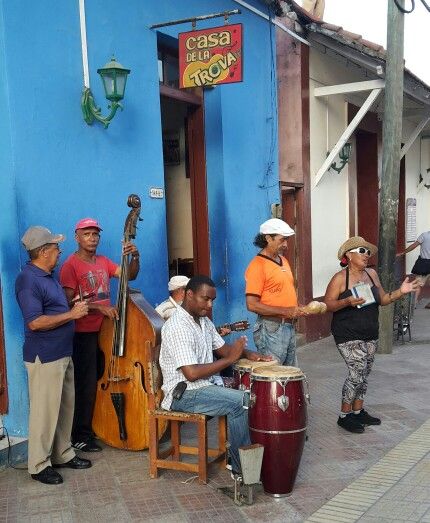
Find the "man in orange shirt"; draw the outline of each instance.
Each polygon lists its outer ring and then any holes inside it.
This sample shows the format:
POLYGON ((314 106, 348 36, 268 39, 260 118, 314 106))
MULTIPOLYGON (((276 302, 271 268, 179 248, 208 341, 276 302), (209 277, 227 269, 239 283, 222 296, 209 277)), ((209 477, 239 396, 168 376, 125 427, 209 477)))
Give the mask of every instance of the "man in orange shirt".
POLYGON ((285 222, 277 218, 268 220, 261 225, 259 234, 255 237, 254 244, 261 249, 257 255, 250 263, 245 273, 246 287, 246 302, 248 310, 258 315, 253 331, 254 341, 258 351, 263 354, 275 356, 281 364, 290 365, 296 365, 296 338, 292 320, 307 314, 302 306, 298 306, 294 280, 289 263, 282 254, 287 248, 287 237, 295 234, 293 229, 285 222))

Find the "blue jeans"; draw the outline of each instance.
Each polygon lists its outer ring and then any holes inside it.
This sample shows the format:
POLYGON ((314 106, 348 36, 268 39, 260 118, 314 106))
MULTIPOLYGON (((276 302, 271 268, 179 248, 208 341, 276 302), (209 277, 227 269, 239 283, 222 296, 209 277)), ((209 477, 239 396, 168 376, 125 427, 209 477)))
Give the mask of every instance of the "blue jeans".
POLYGON ((224 387, 212 385, 193 390, 186 390, 181 399, 172 401, 171 409, 183 412, 191 412, 205 414, 210 416, 227 415, 228 436, 230 447, 229 448, 233 471, 237 472, 241 472, 240 462, 238 448, 250 444, 250 440, 248 424, 248 411, 242 407, 245 400, 243 391, 225 388, 224 387))
POLYGON ((265 355, 271 355, 275 357, 279 360, 281 365, 297 366, 296 353, 296 339, 294 327, 291 323, 284 323, 263 318, 259 315, 253 329, 253 336, 258 352, 265 355))

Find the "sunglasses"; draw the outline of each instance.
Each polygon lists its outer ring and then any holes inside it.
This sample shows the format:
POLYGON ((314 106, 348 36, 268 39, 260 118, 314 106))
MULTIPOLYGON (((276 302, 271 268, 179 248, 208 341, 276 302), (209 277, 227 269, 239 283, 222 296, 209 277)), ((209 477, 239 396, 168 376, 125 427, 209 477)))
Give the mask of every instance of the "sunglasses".
POLYGON ((368 249, 364 247, 360 247, 349 250, 348 252, 353 252, 361 254, 366 254, 369 256, 371 255, 371 251, 368 249))

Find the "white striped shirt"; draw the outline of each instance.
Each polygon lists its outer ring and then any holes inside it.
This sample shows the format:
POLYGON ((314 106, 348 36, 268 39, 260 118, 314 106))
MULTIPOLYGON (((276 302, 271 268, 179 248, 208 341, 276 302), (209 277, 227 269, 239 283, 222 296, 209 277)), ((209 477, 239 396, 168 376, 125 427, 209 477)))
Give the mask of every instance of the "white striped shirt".
POLYGON ((183 381, 187 382, 187 390, 193 390, 213 384, 209 379, 199 379, 193 382, 186 380, 180 368, 187 365, 213 363, 213 351, 223 346, 224 342, 209 318, 205 317, 199 318, 200 327, 191 315, 181 307, 178 307, 174 315, 163 326, 161 335, 162 339, 159 361, 163 376, 163 386, 164 396, 162 408, 169 410, 172 402, 172 391, 179 382, 183 381))

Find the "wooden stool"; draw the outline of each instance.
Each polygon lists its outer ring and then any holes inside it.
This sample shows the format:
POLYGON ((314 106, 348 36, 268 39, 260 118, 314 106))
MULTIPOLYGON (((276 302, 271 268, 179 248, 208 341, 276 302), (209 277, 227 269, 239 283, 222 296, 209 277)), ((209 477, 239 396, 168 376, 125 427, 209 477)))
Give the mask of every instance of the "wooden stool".
POLYGON ((158 361, 158 351, 153 351, 154 356, 148 368, 150 386, 149 397, 149 443, 150 477, 155 479, 158 475, 158 469, 180 470, 197 473, 199 477, 199 483, 207 484, 207 469, 209 464, 217 462, 225 468, 227 457, 226 446, 227 432, 226 416, 218 416, 218 448, 208 448, 207 424, 211 417, 202 414, 170 411, 159 408, 161 383, 162 377, 158 361), (194 422, 197 426, 198 439, 197 446, 181 445, 181 425, 194 422), (164 426, 169 421, 171 431, 170 446, 166 450, 160 451, 159 439, 160 435, 160 427, 164 426), (192 463, 180 460, 182 455, 197 455, 197 463, 192 463))

